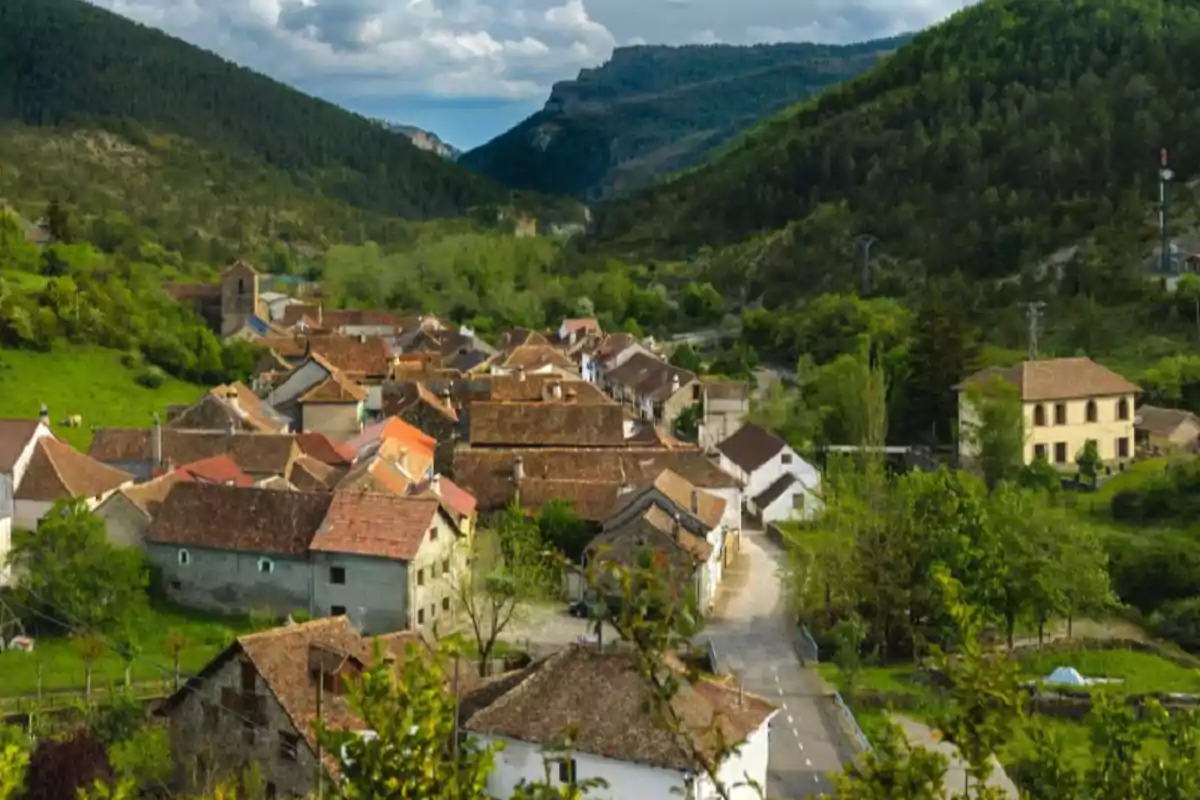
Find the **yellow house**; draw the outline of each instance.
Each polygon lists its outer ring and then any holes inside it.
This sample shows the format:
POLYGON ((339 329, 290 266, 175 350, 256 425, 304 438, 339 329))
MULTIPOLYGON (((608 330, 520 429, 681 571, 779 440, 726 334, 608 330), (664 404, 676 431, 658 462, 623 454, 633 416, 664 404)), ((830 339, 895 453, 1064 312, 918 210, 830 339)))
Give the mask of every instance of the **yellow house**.
MULTIPOLYGON (((1138 386, 1089 358, 1075 357, 1027 361, 1008 368, 989 368, 974 374, 958 385, 960 431, 973 422, 974 414, 966 390, 972 385, 999 378, 1016 386, 1022 403, 1025 435, 1024 460, 1027 464, 1040 457, 1059 468, 1072 468, 1076 457, 1089 439, 1096 441, 1100 458, 1107 464, 1126 463, 1134 456, 1134 404, 1138 386)), ((967 436, 960 436, 959 457, 969 459, 977 455, 967 436)))

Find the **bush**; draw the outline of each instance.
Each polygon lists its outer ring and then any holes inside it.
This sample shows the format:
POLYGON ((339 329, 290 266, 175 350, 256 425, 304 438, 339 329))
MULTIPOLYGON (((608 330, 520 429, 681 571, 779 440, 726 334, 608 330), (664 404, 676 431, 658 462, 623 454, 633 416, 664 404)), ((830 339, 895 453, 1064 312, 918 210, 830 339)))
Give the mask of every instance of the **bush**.
POLYGON ((1169 640, 1190 651, 1200 651, 1200 597, 1189 597, 1184 599, 1169 601, 1151 615, 1148 621, 1151 629, 1156 635, 1169 640))
POLYGON ((289 614, 294 623, 305 623, 312 620, 312 615, 308 612, 304 610, 296 610, 289 614))
POLYGON ((140 352, 136 351, 131 351, 123 354, 120 360, 122 365, 127 368, 133 370, 137 370, 143 368, 145 364, 144 358, 140 352))
POLYGON ((158 367, 154 366, 148 366, 136 375, 135 380, 138 384, 150 389, 156 389, 160 387, 166 379, 166 375, 164 371, 158 367))

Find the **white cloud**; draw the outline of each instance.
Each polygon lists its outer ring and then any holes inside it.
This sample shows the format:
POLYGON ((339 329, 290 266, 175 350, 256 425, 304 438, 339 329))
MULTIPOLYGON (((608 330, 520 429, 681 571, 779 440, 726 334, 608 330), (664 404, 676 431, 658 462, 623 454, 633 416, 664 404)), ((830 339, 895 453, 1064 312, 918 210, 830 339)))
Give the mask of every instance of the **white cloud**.
POLYGON ((964 0, 808 0, 802 3, 773 0, 408 0, 90 0, 97 4, 168 32, 252 68, 349 106, 377 105, 382 98, 427 98, 431 101, 519 100, 532 106, 546 97, 552 84, 605 61, 620 41, 628 44, 745 43, 768 41, 859 41, 923 27, 964 6, 964 0))

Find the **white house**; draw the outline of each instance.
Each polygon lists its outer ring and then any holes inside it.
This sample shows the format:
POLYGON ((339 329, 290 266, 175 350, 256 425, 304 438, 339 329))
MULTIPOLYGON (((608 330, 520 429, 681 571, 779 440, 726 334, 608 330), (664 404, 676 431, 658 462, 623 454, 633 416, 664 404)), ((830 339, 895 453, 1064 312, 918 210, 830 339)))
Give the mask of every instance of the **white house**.
POLYGON ((68 444, 50 436, 39 436, 33 444, 27 466, 14 494, 14 527, 33 531, 56 501, 72 498, 82 498, 88 507, 93 510, 119 488, 132 485, 134 478, 132 474, 108 465, 76 450, 68 444))
MULTIPOLYGON (((647 710, 648 686, 637 671, 634 655, 618 647, 601 651, 592 646, 574 645, 532 664, 529 668, 463 698, 463 728, 481 742, 504 741, 486 788, 491 796, 509 797, 521 780, 543 780, 547 763, 551 764, 551 781, 570 784, 600 777, 606 785, 588 796, 616 800, 672 800, 679 797, 708 800, 718 797, 717 789, 701 774, 696 773, 687 753, 647 710), (571 751, 555 749, 567 734, 574 740, 571 751)), ((700 743, 714 741, 710 726, 716 724, 735 751, 724 759, 717 772, 734 800, 760 800, 754 784, 765 787, 769 760, 769 722, 778 709, 763 699, 713 681, 684 682, 672 705, 700 743)))
POLYGON ((0 587, 8 585, 10 577, 6 564, 10 550, 15 508, 15 491, 26 471, 38 439, 52 435, 48 425, 48 414, 43 407, 42 416, 37 420, 7 419, 0 420, 0 587))
POLYGON ((782 519, 809 518, 820 508, 819 494, 821 479, 819 472, 801 457, 781 438, 757 425, 747 424, 718 445, 720 467, 743 484, 746 510, 762 517, 763 523, 782 519))

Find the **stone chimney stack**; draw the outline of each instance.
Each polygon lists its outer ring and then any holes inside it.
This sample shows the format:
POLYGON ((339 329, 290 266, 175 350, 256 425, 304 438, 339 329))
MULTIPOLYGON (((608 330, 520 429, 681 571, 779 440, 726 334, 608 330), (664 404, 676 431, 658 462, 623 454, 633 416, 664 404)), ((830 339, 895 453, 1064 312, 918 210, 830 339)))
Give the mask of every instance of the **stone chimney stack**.
POLYGON ((152 471, 157 470, 163 466, 163 440, 161 420, 158 413, 154 412, 152 421, 151 444, 151 451, 152 471))
POLYGON ((39 421, 48 427, 50 427, 50 414, 46 404, 42 403, 40 406, 39 415, 39 421))
POLYGON ((672 395, 676 393, 680 390, 681 385, 680 378, 678 373, 673 373, 671 379, 671 393, 672 395))

